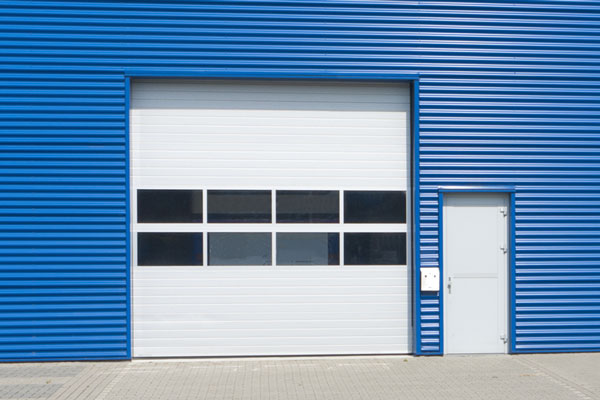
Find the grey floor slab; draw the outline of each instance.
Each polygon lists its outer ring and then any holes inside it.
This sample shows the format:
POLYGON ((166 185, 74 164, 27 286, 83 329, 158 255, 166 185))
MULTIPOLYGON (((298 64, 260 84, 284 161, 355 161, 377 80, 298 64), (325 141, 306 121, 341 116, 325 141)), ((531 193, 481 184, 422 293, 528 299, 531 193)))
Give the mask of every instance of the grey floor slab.
POLYGON ((0 399, 96 400, 161 399, 304 399, 376 400, 399 399, 549 399, 600 399, 600 353, 582 354, 528 355, 514 356, 384 357, 263 358, 116 362, 0 364, 0 399))

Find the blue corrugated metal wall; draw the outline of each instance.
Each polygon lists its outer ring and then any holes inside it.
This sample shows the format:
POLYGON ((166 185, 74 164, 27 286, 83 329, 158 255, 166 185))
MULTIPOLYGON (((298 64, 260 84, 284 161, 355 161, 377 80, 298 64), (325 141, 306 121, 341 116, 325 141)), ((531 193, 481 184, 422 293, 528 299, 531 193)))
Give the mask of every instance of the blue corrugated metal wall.
MULTIPOLYGON (((437 188, 441 185, 516 185, 516 351, 600 350, 600 6, 597 1, 324 1, 283 0, 277 1, 0 1, 0 284, 0 360, 129 358, 127 310, 126 211, 126 95, 123 68, 202 69, 208 73, 264 76, 285 71, 310 74, 357 72, 378 77, 420 73, 420 265, 438 266, 438 219, 437 188)), ((418 353, 433 354, 441 352, 438 297, 417 297, 418 353)))

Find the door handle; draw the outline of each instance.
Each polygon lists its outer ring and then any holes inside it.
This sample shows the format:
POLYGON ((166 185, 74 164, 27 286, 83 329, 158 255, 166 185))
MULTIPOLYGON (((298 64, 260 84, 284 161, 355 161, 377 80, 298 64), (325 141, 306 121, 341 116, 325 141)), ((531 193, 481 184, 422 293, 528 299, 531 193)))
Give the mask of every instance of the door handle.
POLYGON ((448 277, 448 284, 447 282, 448 293, 451 294, 452 286, 452 281, 451 277, 448 277))

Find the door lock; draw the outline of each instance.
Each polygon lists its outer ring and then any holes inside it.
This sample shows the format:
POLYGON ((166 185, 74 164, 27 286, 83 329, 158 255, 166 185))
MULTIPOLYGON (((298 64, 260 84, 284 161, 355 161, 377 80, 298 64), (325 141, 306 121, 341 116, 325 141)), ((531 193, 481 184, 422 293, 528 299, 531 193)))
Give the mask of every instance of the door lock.
POLYGON ((448 290, 448 293, 451 294, 452 284, 452 282, 451 277, 448 277, 448 282, 447 286, 448 290))
POLYGON ((505 255, 507 252, 507 247, 505 245, 501 245, 500 248, 500 249, 505 255))

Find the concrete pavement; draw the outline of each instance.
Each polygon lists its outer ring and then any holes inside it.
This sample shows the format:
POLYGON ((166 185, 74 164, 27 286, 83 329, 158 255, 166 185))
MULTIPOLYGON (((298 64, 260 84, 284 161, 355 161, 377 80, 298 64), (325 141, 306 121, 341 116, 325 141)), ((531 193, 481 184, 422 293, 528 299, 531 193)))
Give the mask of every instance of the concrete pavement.
POLYGON ((266 358, 107 362, 46 363, 0 364, 0 399, 89 400, 170 399, 286 399, 394 400, 401 399, 528 399, 600 399, 600 354, 581 354, 418 357, 383 356, 377 357, 336 357, 266 358))

